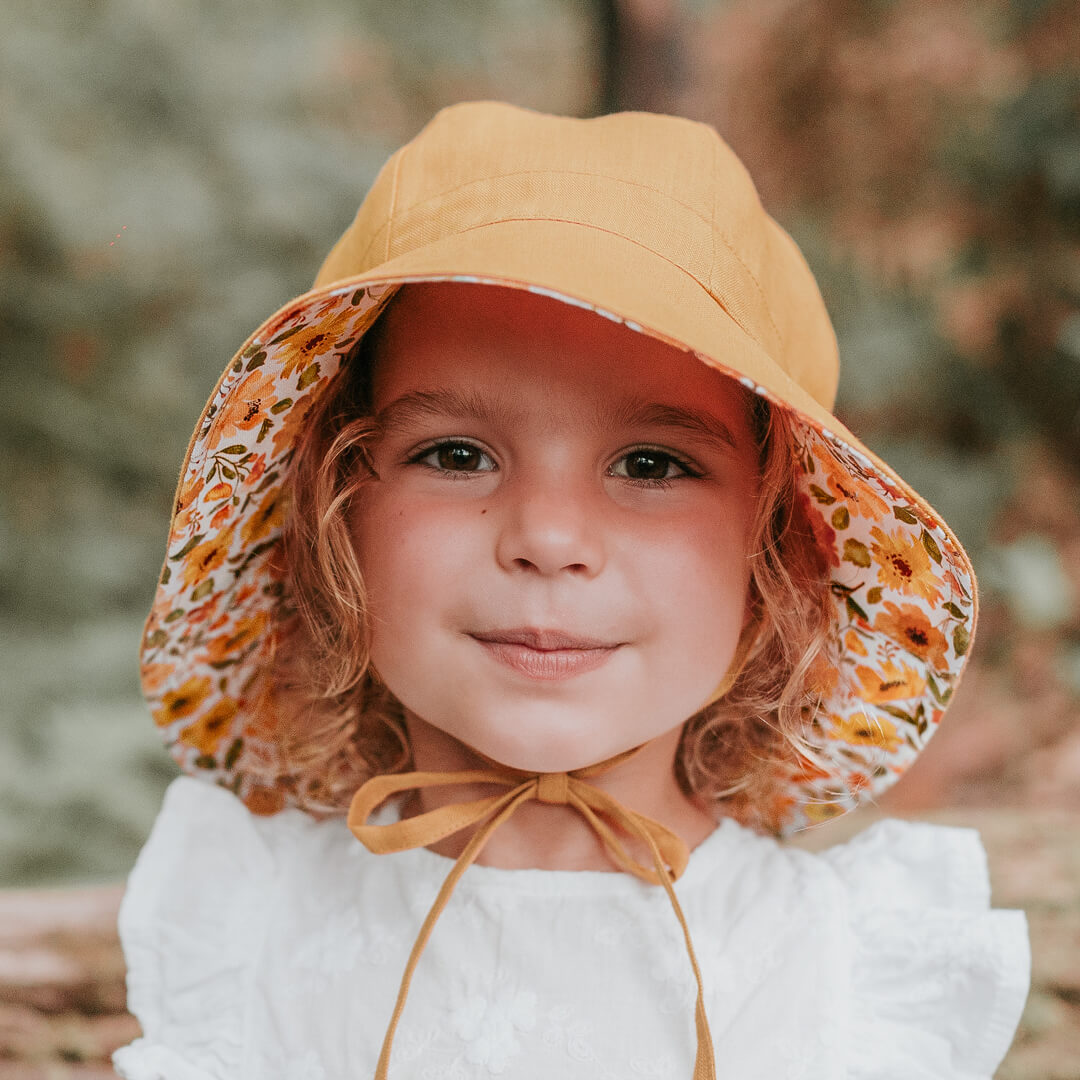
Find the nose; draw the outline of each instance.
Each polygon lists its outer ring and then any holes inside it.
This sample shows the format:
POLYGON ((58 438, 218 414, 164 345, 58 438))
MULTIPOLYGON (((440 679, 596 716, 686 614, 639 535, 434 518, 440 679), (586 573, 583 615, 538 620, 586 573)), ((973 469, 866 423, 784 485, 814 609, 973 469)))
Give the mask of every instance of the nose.
POLYGON ((496 546, 496 560, 505 570, 529 570, 548 576, 566 570, 591 578, 601 571, 604 561, 602 492, 592 489, 584 478, 574 483, 560 470, 552 470, 546 475, 520 475, 501 489, 498 496, 499 527, 496 546))

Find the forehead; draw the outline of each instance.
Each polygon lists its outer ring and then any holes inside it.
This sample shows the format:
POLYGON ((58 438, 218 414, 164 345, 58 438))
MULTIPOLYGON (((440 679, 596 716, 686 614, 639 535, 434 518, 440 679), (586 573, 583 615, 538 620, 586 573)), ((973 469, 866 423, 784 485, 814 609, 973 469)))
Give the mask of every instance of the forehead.
POLYGON ((420 391, 436 395, 448 387, 461 395, 503 397, 509 405, 515 398, 590 399, 594 405, 620 416, 641 413, 646 405, 672 406, 721 415, 729 421, 748 420, 748 393, 735 381, 710 368, 693 355, 583 307, 522 289, 452 282, 404 285, 373 329, 372 402, 376 410, 405 393, 420 391))

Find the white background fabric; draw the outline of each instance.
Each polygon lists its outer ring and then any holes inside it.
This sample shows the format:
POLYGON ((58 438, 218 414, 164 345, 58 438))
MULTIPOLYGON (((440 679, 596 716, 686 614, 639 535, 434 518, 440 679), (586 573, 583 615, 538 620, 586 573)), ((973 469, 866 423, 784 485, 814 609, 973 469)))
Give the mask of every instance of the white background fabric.
MULTIPOLYGON (((1024 913, 990 909, 985 853, 975 830, 885 820, 821 855, 785 848, 726 819, 694 852, 677 888, 703 972, 719 1077, 743 1080, 988 1080, 1010 1044, 1029 988, 1030 954, 1024 913)), ((117 1071, 128 1080, 349 1080, 372 1076, 408 953, 452 861, 423 849, 378 857, 367 852, 340 819, 318 823, 296 810, 257 819, 229 792, 185 776, 170 785, 154 828, 130 876, 118 923, 128 966, 129 1005, 145 1035, 113 1055, 117 1071)), ((394 1044, 390 1080, 515 1080, 690 1079, 694 1054, 694 981, 678 924, 665 892, 624 873, 512 870, 473 866, 461 880, 420 961, 394 1044)), ((375 821, 391 820, 395 810, 388 806, 375 821)))

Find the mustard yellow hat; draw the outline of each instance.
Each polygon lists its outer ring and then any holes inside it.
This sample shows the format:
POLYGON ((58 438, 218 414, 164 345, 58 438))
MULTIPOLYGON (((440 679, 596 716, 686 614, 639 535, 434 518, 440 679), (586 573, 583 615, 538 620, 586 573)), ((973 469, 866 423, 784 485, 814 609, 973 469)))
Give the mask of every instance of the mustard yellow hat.
POLYGON ((142 687, 172 755, 185 771, 230 788, 255 812, 272 813, 292 803, 287 784, 253 780, 273 770, 275 715, 269 658, 290 611, 287 587, 272 559, 283 524, 294 446, 310 409, 395 290, 410 281, 453 280, 524 288, 582 306, 685 350, 791 413, 801 474, 800 492, 832 580, 834 624, 823 704, 807 736, 829 768, 793 763, 777 774, 775 804, 763 810, 762 824, 786 833, 842 812, 883 791, 903 773, 935 731, 964 666, 976 618, 973 568, 957 540, 926 503, 831 414, 839 371, 835 337, 816 283, 794 241, 762 208, 750 177, 727 144, 707 125, 665 116, 630 112, 588 119, 549 116, 499 103, 466 103, 445 109, 385 164, 355 218, 321 267, 313 288, 264 321, 230 361, 199 421, 182 466, 163 569, 141 647, 142 687))

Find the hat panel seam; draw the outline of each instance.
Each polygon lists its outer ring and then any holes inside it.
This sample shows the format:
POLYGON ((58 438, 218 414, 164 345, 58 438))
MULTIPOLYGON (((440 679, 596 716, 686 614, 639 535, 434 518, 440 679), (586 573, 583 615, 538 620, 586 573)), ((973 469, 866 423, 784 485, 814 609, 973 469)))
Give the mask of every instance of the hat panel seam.
MULTIPOLYGON (((762 306, 781 346, 784 339, 770 305, 765 291, 759 279, 740 254, 730 237, 715 226, 715 193, 709 217, 692 205, 653 185, 596 171, 577 170, 523 169, 509 171, 472 179, 434 193, 408 206, 401 213, 411 213, 432 202, 477 184, 518 177, 544 175, 589 177, 602 179, 652 192, 681 207, 710 229, 713 267, 716 262, 715 244, 718 237, 752 282, 762 302, 762 306)), ((374 235, 358 259, 358 264, 363 265, 383 232, 389 230, 395 216, 398 185, 398 169, 394 170, 390 218, 374 235)), ((388 235, 387 242, 387 261, 390 257, 390 239, 388 235)), ((504 220, 531 220, 526 218, 512 218, 504 220)), ((762 215, 767 213, 761 208, 762 215)), ((714 295, 710 286, 710 295, 714 295)))
POLYGON ((771 356, 768 347, 734 315, 709 286, 689 270, 662 253, 634 238, 589 222, 584 222, 574 219, 548 217, 541 219, 530 217, 507 217, 470 226, 455 235, 461 235, 496 225, 513 222, 530 222, 540 220, 572 225, 593 230, 623 239, 649 252, 685 274, 705 291, 736 326, 760 348, 771 356))

